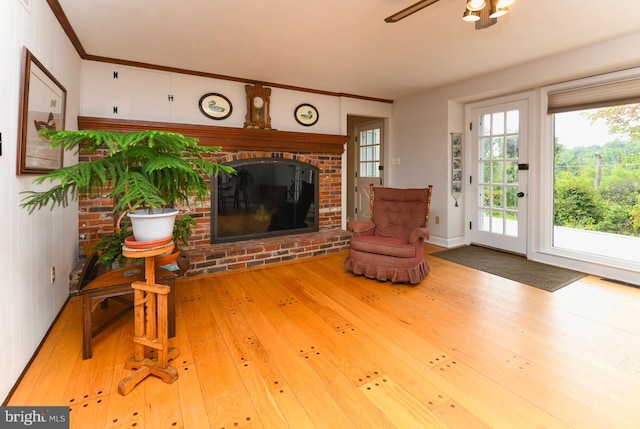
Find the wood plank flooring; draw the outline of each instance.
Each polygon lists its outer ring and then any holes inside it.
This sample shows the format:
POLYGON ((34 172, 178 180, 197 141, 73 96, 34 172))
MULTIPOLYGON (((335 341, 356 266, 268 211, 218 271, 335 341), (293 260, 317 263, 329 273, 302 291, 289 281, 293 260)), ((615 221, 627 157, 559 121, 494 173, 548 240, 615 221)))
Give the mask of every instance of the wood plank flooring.
MULTIPOLYGON (((588 276, 552 294, 427 255, 433 271, 417 286, 396 285, 354 276, 342 269, 343 253, 260 269, 180 280, 176 286, 177 304, 176 337, 170 341, 181 353, 173 363, 179 370, 179 380, 170 386, 151 376, 125 397, 117 393, 118 382, 128 374, 123 363, 133 352, 133 321, 131 313, 95 338, 93 359, 82 360, 82 312, 80 298, 71 298, 7 405, 70 405, 71 428, 296 428, 465 428, 640 428, 640 290, 588 276)), ((427 245, 428 253, 442 249, 427 245)))

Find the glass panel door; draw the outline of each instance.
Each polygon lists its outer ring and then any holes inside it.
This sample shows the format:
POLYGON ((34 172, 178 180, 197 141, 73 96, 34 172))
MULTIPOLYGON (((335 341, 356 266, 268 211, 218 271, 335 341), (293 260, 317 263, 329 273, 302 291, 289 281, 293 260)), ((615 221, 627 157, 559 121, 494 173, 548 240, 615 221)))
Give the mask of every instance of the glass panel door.
POLYGON ((382 186, 383 146, 383 120, 376 120, 370 122, 359 124, 356 128, 357 141, 356 142, 356 166, 355 189, 356 198, 355 211, 355 218, 358 220, 369 220, 370 194, 369 195, 370 184, 377 186, 382 186))
POLYGON ((526 145, 527 130, 526 117, 527 105, 524 101, 476 109, 472 109, 472 121, 471 144, 473 159, 469 181, 473 189, 472 208, 473 212, 469 224, 471 241, 475 243, 519 253, 526 254, 526 190, 525 181, 526 163, 521 159, 526 145), (519 170, 519 164, 523 164, 523 170, 519 170))

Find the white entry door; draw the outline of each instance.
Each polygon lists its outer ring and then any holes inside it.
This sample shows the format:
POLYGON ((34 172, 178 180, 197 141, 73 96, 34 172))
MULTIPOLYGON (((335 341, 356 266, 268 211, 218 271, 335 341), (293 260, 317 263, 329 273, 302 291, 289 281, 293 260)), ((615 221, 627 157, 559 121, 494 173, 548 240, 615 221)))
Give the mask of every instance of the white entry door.
POLYGON ((354 159, 356 163, 355 168, 355 220, 370 220, 370 183, 379 186, 383 186, 383 128, 384 120, 375 120, 369 122, 358 124, 356 130, 355 154, 354 159))
POLYGON ((470 140, 468 145, 471 157, 468 180, 470 203, 467 215, 470 242, 520 254, 526 254, 527 244, 527 170, 528 100, 470 109, 470 140))

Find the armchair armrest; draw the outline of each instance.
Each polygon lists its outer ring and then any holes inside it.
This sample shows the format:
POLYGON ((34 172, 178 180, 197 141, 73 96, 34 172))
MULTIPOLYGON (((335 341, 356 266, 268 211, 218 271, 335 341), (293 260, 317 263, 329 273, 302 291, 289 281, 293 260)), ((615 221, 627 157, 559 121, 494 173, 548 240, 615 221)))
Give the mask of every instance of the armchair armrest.
POLYGON ((420 240, 420 239, 425 240, 429 238, 429 229, 426 227, 418 227, 413 229, 410 233, 408 241, 413 244, 420 240))
POLYGON ((375 229, 375 224, 371 221, 351 221, 347 223, 347 228, 353 232, 355 236, 372 236, 375 229))

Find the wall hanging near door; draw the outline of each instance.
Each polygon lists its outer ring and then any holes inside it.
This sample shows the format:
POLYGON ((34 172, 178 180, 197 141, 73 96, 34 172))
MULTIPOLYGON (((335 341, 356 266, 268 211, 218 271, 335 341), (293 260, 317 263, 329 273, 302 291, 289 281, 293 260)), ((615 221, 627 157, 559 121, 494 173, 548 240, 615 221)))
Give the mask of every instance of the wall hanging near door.
POLYGON ((462 192, 462 180, 463 176, 462 171, 462 133, 451 133, 452 175, 452 182, 451 193, 455 201, 455 207, 458 207, 458 199, 462 192))

